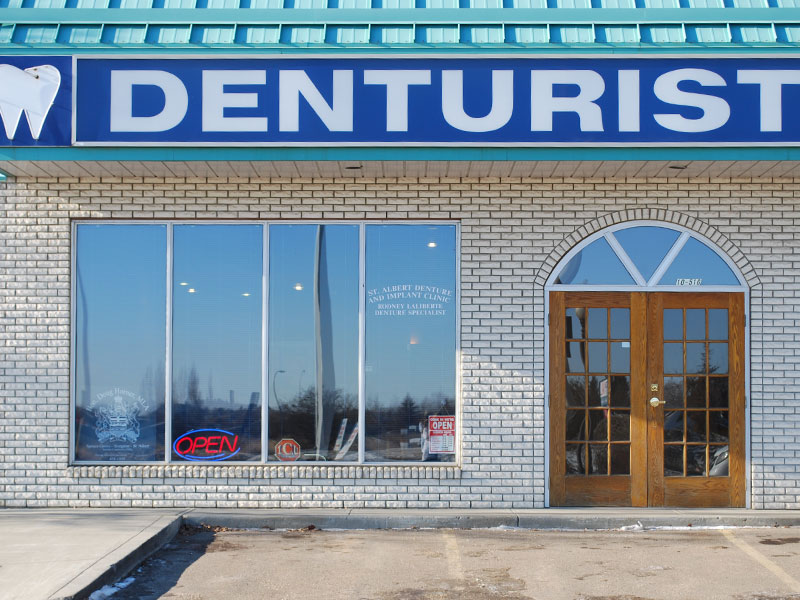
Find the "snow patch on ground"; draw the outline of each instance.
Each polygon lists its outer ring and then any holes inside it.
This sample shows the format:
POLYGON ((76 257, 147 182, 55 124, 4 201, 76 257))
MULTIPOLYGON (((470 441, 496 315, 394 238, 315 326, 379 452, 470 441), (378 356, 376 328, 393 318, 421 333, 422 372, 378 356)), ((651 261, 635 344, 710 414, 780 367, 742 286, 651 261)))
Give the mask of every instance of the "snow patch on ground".
POLYGON ((127 587, 136 580, 133 576, 112 585, 108 585, 94 592, 89 596, 89 600, 105 600, 111 597, 118 591, 127 587))

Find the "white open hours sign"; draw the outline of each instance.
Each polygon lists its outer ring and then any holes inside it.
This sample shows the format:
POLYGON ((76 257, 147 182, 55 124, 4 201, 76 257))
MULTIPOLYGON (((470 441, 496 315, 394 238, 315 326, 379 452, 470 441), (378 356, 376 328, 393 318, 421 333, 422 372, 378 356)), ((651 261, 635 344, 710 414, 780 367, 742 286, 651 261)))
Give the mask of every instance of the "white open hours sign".
POLYGON ((455 454, 455 433, 456 427, 455 416, 429 416, 428 430, 429 434, 429 450, 430 454, 455 454))

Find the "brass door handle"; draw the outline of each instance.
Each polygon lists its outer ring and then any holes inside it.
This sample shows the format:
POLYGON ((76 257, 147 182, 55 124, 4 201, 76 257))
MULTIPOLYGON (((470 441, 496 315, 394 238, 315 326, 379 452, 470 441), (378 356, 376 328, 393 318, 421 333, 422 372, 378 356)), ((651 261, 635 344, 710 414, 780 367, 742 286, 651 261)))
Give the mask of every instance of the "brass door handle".
POLYGON ((660 400, 656 397, 652 397, 649 401, 650 405, 655 408, 662 404, 665 404, 665 401, 661 400, 660 400))

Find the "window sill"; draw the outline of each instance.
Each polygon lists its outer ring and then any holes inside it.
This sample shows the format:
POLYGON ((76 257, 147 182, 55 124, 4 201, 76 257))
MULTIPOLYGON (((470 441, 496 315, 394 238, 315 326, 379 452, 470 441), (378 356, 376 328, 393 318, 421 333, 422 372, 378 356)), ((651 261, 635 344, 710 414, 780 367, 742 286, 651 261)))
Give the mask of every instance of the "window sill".
POLYGON ((278 479, 457 479, 461 477, 461 466, 456 463, 427 463, 423 465, 360 465, 338 466, 296 465, 287 466, 279 465, 232 465, 228 466, 171 464, 167 465, 75 465, 68 467, 68 476, 75 478, 154 478, 159 479, 170 478, 245 479, 261 480, 278 479))

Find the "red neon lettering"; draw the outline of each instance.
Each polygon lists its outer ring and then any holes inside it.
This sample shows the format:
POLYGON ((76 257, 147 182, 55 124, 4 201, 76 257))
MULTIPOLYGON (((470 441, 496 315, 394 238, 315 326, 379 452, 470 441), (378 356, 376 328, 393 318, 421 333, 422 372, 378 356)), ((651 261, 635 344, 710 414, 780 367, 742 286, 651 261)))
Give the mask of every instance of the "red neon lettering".
POLYGON ((187 437, 183 437, 178 441, 176 445, 176 449, 179 454, 185 454, 188 452, 192 451, 193 443, 191 439, 187 437), (188 442, 189 447, 185 449, 182 449, 181 446, 183 442, 188 442))
POLYGON ((194 445, 192 451, 194 455, 198 450, 206 447, 207 443, 207 438, 205 437, 199 436, 194 439, 194 445), (202 444, 201 442, 202 439, 202 444))
POLYGON ((227 444, 230 451, 233 452, 238 444, 238 435, 233 437, 233 441, 231 444, 230 438, 226 436, 221 438, 220 448, 220 452, 223 451, 223 446, 227 444))
POLYGON ((220 440, 222 439, 221 436, 209 436, 207 442, 206 449, 207 453, 212 454, 221 453, 221 445, 220 440), (220 444, 220 448, 215 450, 212 446, 216 444, 220 444))

